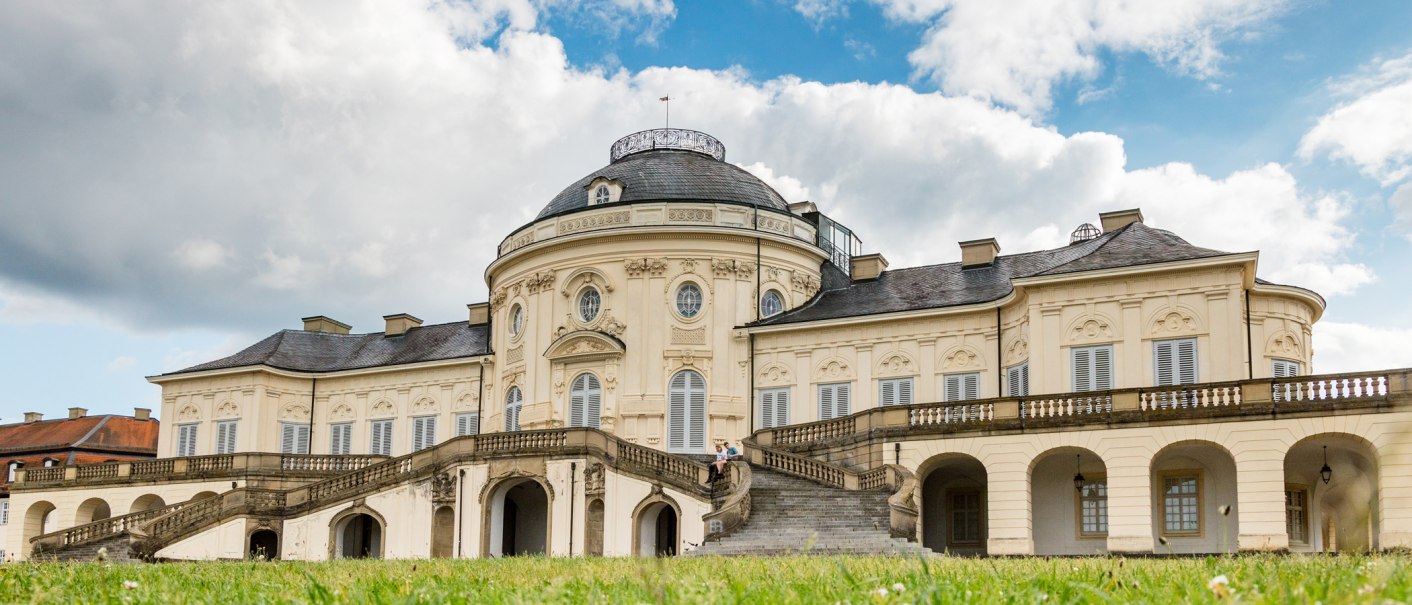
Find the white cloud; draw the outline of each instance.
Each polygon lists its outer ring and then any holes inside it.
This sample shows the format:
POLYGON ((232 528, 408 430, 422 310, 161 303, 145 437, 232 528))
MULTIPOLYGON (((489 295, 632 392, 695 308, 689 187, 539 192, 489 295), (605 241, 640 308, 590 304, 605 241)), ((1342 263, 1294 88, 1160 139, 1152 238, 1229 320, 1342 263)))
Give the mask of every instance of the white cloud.
POLYGON ((129 371, 135 366, 137 362, 136 358, 129 356, 120 356, 109 362, 108 366, 109 372, 122 373, 129 371))
POLYGON ((1352 162, 1365 174, 1388 186, 1412 176, 1412 102, 1412 53, 1399 58, 1379 62, 1358 75, 1332 83, 1332 89, 1337 93, 1354 98, 1336 107, 1321 117, 1318 122, 1301 140, 1299 150, 1301 157, 1308 159, 1326 153, 1330 158, 1352 162))
MULTIPOLYGON (((0 22, 0 104, 13 109, 0 114, 0 211, 0 278, 76 306, 97 305, 131 325, 266 333, 306 315, 328 314, 364 331, 380 329, 380 315, 406 311, 436 322, 463 318, 463 303, 485 299, 482 272, 504 235, 531 219, 561 188, 602 165, 610 142, 634 130, 656 126, 661 93, 673 95, 673 123, 706 130, 726 141, 730 159, 777 185, 792 202, 807 198, 861 234, 868 252, 885 252, 897 267, 956 259, 956 241, 996 235, 1007 253, 1066 243, 1069 230, 1103 210, 1141 205, 1154 225, 1172 227, 1196 245, 1236 250, 1264 248, 1264 275, 1336 293, 1371 278, 1364 268, 1340 259, 1352 237, 1341 198, 1304 191, 1277 165, 1215 178, 1179 164, 1128 173, 1121 138, 1099 132, 1068 135, 977 98, 918 93, 906 86, 851 83, 828 85, 786 77, 757 83, 738 70, 651 68, 638 72, 573 69, 558 38, 535 30, 537 13, 516 2, 468 5, 435 3, 423 9, 407 4, 191 4, 163 12, 121 3, 74 9, 65 4, 36 4, 0 22), (171 275, 172 252, 193 241, 217 241, 223 253, 192 256, 205 270, 171 275)), ((172 368, 211 359, 174 351, 172 368)))
POLYGON ((1337 373, 1381 369, 1412 367, 1412 349, 1406 346, 1412 339, 1412 329, 1379 327, 1365 324, 1335 322, 1324 320, 1314 326, 1314 371, 1318 373, 1337 373))
POLYGON ((793 6, 794 10, 803 16, 813 24, 816 29, 822 26, 822 24, 832 19, 846 18, 848 14, 848 0, 796 0, 793 6))
POLYGON ((181 243, 173 253, 180 265, 196 270, 203 270, 213 268, 224 264, 229 253, 220 243, 204 239, 190 239, 181 243))
POLYGON ((1395 224, 1404 230, 1404 234, 1407 238, 1412 239, 1412 183, 1407 183, 1399 187, 1389 198, 1389 205, 1393 212, 1395 224))
POLYGON ((1051 106, 1053 86, 1068 80, 1090 81, 1102 72, 1101 56, 1105 52, 1143 54, 1181 74, 1204 80, 1218 75, 1223 54, 1219 44, 1270 18, 1286 5, 1286 0, 1197 0, 1178 2, 1129 2, 1122 0, 1071 2, 1048 0, 873 0, 893 19, 930 25, 919 46, 908 57, 919 74, 936 82, 949 94, 970 96, 1010 106, 1026 114, 1039 114, 1051 106))

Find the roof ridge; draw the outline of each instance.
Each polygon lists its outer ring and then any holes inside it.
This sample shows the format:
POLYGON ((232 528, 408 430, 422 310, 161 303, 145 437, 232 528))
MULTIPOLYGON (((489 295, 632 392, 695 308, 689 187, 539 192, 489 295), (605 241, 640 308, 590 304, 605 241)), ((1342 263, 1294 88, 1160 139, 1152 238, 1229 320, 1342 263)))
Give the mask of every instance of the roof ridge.
POLYGON ((79 439, 72 444, 72 446, 77 446, 87 441, 91 437, 112 418, 111 414, 103 416, 101 420, 95 424, 95 426, 79 439))
POLYGON ((1141 223, 1135 221, 1116 230, 1105 233, 1099 236, 1101 238, 1110 234, 1113 235, 1089 251, 1074 258, 1034 273, 1026 277, 1035 276, 1054 271, 1060 268, 1091 256, 1104 248, 1118 238, 1118 236, 1126 232, 1133 226, 1141 223))

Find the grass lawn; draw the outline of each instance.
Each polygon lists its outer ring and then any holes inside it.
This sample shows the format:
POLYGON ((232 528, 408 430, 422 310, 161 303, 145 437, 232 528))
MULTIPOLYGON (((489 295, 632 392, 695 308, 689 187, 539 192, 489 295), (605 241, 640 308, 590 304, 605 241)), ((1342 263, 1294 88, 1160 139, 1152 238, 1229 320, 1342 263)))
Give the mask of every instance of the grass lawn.
POLYGON ((642 603, 923 603, 942 602, 997 603, 1079 602, 1158 603, 1232 601, 1264 603, 1375 603, 1412 601, 1412 555, 1314 557, 1248 556, 1187 559, 989 559, 850 557, 633 560, 524 558, 491 560, 288 562, 254 563, 229 562, 146 565, 68 564, 12 564, 0 566, 0 603, 281 603, 449 603, 464 602, 521 603, 565 602, 642 603), (1221 575, 1227 582, 1211 584, 1221 575))

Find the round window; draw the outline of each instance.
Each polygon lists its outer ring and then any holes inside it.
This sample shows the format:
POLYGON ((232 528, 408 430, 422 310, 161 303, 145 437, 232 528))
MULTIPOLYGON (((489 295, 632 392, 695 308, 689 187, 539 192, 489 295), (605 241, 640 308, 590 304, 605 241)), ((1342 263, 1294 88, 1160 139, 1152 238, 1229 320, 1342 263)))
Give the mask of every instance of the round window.
POLYGON ((590 287, 583 290, 580 294, 578 302, 578 311, 579 319, 584 322, 590 322, 598 317, 601 307, 601 294, 594 288, 590 287))
POLYGON ((522 332, 525 320, 523 307, 519 304, 515 304, 510 311, 510 332, 513 337, 518 337, 522 332))
POLYGON ((761 313, 763 317, 771 317, 784 311, 784 302, 783 298, 778 291, 772 290, 768 290, 762 298, 761 303, 761 313))
POLYGON ((605 204, 609 202, 610 196, 609 190, 607 186, 600 185, 596 190, 594 204, 605 204))
POLYGON ((691 281, 683 284, 678 288, 676 296, 676 307, 679 314, 685 318, 694 318, 701 310, 703 298, 701 288, 691 281))

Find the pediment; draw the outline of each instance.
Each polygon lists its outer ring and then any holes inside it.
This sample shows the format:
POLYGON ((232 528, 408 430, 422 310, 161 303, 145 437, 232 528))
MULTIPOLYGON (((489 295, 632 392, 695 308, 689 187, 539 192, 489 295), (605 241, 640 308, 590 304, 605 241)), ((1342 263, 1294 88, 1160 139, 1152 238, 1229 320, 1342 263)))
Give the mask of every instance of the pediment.
POLYGON ((625 345, 619 340, 613 336, 592 330, 577 330, 565 334, 554 341, 545 353, 545 357, 552 360, 593 358, 617 356, 622 356, 625 352, 625 345))

